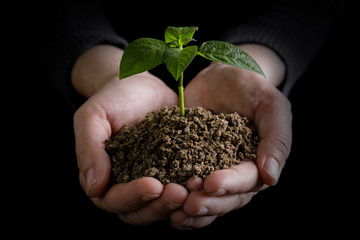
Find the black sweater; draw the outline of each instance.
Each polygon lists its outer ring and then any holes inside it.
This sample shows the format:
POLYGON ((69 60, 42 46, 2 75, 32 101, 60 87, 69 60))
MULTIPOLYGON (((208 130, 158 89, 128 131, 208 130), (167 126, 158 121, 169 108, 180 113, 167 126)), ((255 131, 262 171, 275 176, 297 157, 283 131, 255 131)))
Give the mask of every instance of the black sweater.
POLYGON ((66 98, 75 110, 86 100, 78 94, 71 86, 70 75, 73 64, 80 55, 92 46, 101 43, 111 44, 125 49, 129 41, 139 37, 152 37, 163 39, 163 32, 167 26, 199 26, 199 31, 195 37, 200 45, 204 41, 217 39, 230 42, 234 44, 249 43, 257 43, 270 47, 281 57, 286 66, 286 77, 281 89, 285 95, 289 94, 291 89, 300 76, 304 74, 310 62, 325 42, 332 28, 344 5, 342 1, 303 0, 299 1, 250 1, 253 3, 244 3, 240 1, 222 1, 203 5, 199 3, 192 3, 178 7, 173 7, 160 4, 135 1, 127 3, 115 4, 108 1, 101 1, 101 4, 88 1, 81 3, 52 2, 48 6, 40 8, 42 13, 38 17, 39 37, 33 49, 35 61, 47 80, 52 82, 66 98))

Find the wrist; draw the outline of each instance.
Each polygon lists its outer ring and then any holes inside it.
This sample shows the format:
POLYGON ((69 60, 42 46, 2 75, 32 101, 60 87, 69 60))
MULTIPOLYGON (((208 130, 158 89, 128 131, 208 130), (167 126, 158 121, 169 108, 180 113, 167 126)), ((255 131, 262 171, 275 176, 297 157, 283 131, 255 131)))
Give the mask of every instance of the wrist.
POLYGON ((286 69, 285 64, 279 56, 271 49, 263 45, 257 44, 242 44, 237 46, 250 55, 258 64, 261 68, 265 74, 266 78, 265 80, 271 83, 273 86, 277 87, 284 81, 286 69))
POLYGON ((71 74, 71 81, 74 89, 82 95, 86 97, 90 97, 111 79, 118 78, 119 74, 119 65, 123 52, 123 50, 111 45, 96 45, 85 52, 77 59, 73 67, 71 74))

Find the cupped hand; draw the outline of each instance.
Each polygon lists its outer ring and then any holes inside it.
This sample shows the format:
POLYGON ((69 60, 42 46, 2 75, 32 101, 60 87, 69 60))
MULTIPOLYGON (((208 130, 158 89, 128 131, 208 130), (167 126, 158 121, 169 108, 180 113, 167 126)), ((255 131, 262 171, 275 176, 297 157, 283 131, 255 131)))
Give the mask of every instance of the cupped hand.
POLYGON ((164 187, 158 180, 148 177, 141 178, 130 182, 110 186, 111 164, 109 157, 105 150, 104 141, 126 125, 139 123, 147 113, 156 109, 177 104, 177 95, 160 80, 147 72, 121 80, 113 79, 109 81, 83 104, 74 115, 74 128, 76 144, 76 151, 79 170, 80 183, 86 193, 97 206, 107 211, 117 214, 123 221, 133 224, 144 225, 168 218, 173 211, 183 205, 188 195, 186 188, 176 184, 169 184, 164 187))
POLYGON ((256 192, 270 185, 275 185, 279 179, 281 171, 290 152, 292 137, 291 125, 292 119, 290 104, 286 97, 269 82, 261 76, 250 71, 222 64, 212 63, 194 78, 185 89, 185 106, 190 107, 202 106, 206 109, 211 109, 218 113, 224 113, 237 112, 241 115, 247 117, 256 128, 260 137, 256 161, 246 161, 241 164, 227 169, 215 171, 204 180, 198 179, 188 181, 187 186, 188 190, 204 190, 202 191, 194 191, 190 193, 182 209, 175 211, 171 216, 171 224, 176 228, 182 229, 203 227, 211 223, 215 218, 235 209, 240 208, 249 202, 256 192))

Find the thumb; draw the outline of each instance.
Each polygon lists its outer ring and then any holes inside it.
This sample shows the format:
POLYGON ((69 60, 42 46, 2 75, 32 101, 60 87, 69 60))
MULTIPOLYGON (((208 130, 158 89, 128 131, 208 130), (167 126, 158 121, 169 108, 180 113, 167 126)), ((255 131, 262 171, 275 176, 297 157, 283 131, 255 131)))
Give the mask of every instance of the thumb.
POLYGON ((272 186, 276 184, 280 176, 281 172, 290 153, 292 138, 292 117, 290 104, 288 100, 282 95, 273 101, 267 101, 259 107, 259 111, 256 115, 255 122, 259 130, 260 140, 257 151, 257 158, 256 160, 260 175, 264 184, 272 186))
POLYGON ((108 138, 111 131, 106 121, 91 113, 80 108, 74 115, 74 127, 77 161, 79 169, 79 177, 80 183, 88 197, 97 197, 103 194, 107 188, 110 180, 111 168, 110 158, 105 150, 105 145, 104 140, 108 138))

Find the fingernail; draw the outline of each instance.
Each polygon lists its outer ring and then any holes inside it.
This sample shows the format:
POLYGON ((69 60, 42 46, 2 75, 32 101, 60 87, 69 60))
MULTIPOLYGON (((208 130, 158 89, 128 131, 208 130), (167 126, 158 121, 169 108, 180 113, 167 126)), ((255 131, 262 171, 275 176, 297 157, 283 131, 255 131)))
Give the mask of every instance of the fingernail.
POLYGON ((86 174, 86 194, 89 196, 90 191, 93 186, 96 182, 95 173, 93 169, 89 169, 86 174))
POLYGON ((192 217, 188 217, 181 225, 185 227, 191 227, 192 226, 194 222, 194 218, 192 217))
POLYGON ((144 202, 147 202, 159 197, 161 195, 156 194, 158 195, 154 194, 153 195, 149 194, 145 194, 142 198, 143 203, 144 202))
POLYGON ((207 207, 203 207, 200 211, 195 214, 196 216, 200 216, 207 215, 209 213, 209 209, 207 207))
POLYGON ((221 188, 219 190, 213 193, 209 193, 208 195, 215 196, 221 196, 226 194, 226 190, 221 188))
POLYGON ((182 205, 177 204, 173 203, 168 203, 168 207, 169 209, 174 210, 182 206, 182 205))
POLYGON ((274 186, 277 182, 279 177, 279 166, 278 162, 274 159, 272 158, 268 158, 265 162, 263 168, 273 179, 274 183, 274 186))

